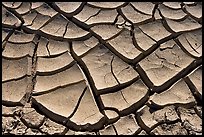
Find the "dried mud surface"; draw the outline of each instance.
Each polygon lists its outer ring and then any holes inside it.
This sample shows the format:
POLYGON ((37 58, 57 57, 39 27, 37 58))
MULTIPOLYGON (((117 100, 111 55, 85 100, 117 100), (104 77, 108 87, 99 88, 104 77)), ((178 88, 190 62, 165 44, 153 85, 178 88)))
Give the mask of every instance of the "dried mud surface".
POLYGON ((2 135, 51 135, 55 134, 62 135, 133 135, 202 135, 202 31, 202 2, 158 2, 154 3, 148 2, 69 2, 65 3, 59 2, 2 2, 2 9, 2 124, 2 135))

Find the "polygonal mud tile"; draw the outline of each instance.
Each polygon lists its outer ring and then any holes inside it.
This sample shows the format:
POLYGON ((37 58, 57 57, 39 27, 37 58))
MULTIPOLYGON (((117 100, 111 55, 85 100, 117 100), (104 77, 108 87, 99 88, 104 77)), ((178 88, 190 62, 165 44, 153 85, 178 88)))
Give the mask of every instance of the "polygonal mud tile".
POLYGON ((12 8, 14 9, 19 7, 22 3, 23 2, 2 2, 3 5, 7 7, 12 8))
POLYGON ((202 5, 200 4, 196 4, 196 6, 185 6, 186 10, 192 15, 197 18, 201 18, 202 16, 202 5))
POLYGON ((88 35, 89 33, 89 32, 84 30, 76 25, 72 22, 69 22, 67 26, 67 29, 64 35, 64 38, 67 38, 72 39, 84 37, 88 35))
POLYGON ((101 10, 99 8, 95 8, 85 5, 84 6, 81 12, 80 12, 74 16, 74 17, 82 22, 84 22, 88 20, 90 18, 99 12, 101 10))
POLYGON ((41 104, 49 110, 57 114, 62 116, 67 117, 72 113, 76 106, 77 102, 78 102, 81 95, 85 87, 86 86, 84 82, 81 82, 76 84, 67 86, 66 87, 62 87, 52 91, 42 94, 43 95, 33 96, 33 97, 37 102, 41 104))
POLYGON ((69 2, 69 4, 65 4, 64 2, 55 2, 55 3, 60 9, 61 10, 67 13, 71 13, 75 11, 75 10, 79 8, 82 3, 80 2, 69 2))
POLYGON ((165 6, 162 4, 158 6, 160 7, 159 8, 161 12, 161 13, 165 18, 172 19, 176 20, 184 18, 187 14, 183 12, 183 10, 182 9, 176 10, 174 10, 165 6))
POLYGON ((169 36, 171 33, 166 30, 163 25, 161 21, 162 20, 155 20, 155 21, 142 25, 139 26, 143 32, 155 40, 158 41, 164 38, 169 36))
POLYGON ((101 25, 96 25, 91 28, 92 32, 93 31, 100 36, 101 36, 102 39, 106 40, 118 34, 122 29, 120 29, 113 25, 105 24, 99 24, 101 25))
POLYGON ((121 54, 126 57, 130 59, 133 59, 138 56, 141 52, 142 51, 140 51, 134 46, 130 32, 131 31, 129 31, 126 29, 120 33, 119 36, 108 41, 114 49, 115 49, 121 54))
POLYGON ((170 8, 175 9, 181 9, 181 2, 163 2, 164 5, 170 8))
POLYGON ((149 107, 145 105, 142 109, 137 112, 141 119, 147 127, 151 128, 152 126, 158 123, 153 117, 153 116, 150 111, 150 108, 149 107))
POLYGON ((126 109, 135 103, 136 103, 141 99, 146 96, 147 92, 147 88, 141 80, 139 80, 137 81, 128 87, 114 93, 110 93, 101 95, 101 98, 103 102, 106 107, 112 107, 116 108, 120 111, 126 109))
POLYGON ((37 15, 33 20, 31 25, 27 26, 26 27, 33 30, 37 30, 43 26, 51 17, 47 16, 48 15, 43 15, 39 13, 37 15))
POLYGON ((203 29, 199 29, 194 31, 193 31, 186 33, 185 33, 181 35, 177 38, 178 40, 181 44, 186 51, 187 49, 187 52, 196 57, 201 57, 202 55, 202 32, 201 30, 203 29))
POLYGON ((21 31, 14 31, 14 33, 10 36, 8 40, 9 42, 18 43, 25 43, 32 42, 35 36, 35 34, 28 34, 21 31))
MULTIPOLYGON (((11 32, 11 29, 8 29, 2 28, 2 42, 6 40, 5 38, 8 37, 9 32, 11 32)), ((3 47, 3 42, 2 45, 3 47)))
POLYGON ((20 5, 21 6, 17 8, 16 11, 18 14, 25 14, 29 12, 31 8, 31 3, 29 2, 24 2, 20 5))
POLYGON ((37 56, 40 57, 44 57, 42 56, 46 57, 49 56, 49 49, 48 51, 47 46, 49 43, 49 39, 42 37, 41 37, 38 44, 37 51, 37 56))
POLYGON ((117 118, 119 115, 116 111, 112 110, 107 110, 109 109, 105 110, 104 111, 106 116, 110 119, 117 118))
POLYGON ((25 23, 22 25, 27 26, 33 25, 32 24, 33 20, 35 19, 38 14, 35 10, 31 10, 31 12, 29 12, 29 13, 22 16, 23 19, 25 23))
POLYGON ((159 9, 156 9, 153 16, 155 20, 162 20, 161 13, 160 15, 159 9))
POLYGON ((9 41, 6 45, 6 46, 3 52, 2 51, 2 56, 10 58, 18 58, 28 56, 32 57, 33 56, 34 48, 35 48, 35 44, 31 42, 30 43, 22 44, 17 44, 9 43, 9 41))
POLYGON ((198 91, 202 96, 202 67, 200 67, 198 68, 189 75, 190 80, 191 80, 198 90, 198 91))
POLYGON ((91 92, 89 88, 85 91, 85 92, 76 111, 72 117, 69 119, 78 125, 83 125, 88 123, 93 124, 97 123, 103 116, 99 111, 99 109, 91 92))
POLYGON ((35 93, 36 91, 37 93, 51 90, 66 86, 69 84, 72 84, 77 83, 84 80, 83 76, 80 70, 76 64, 70 68, 67 69, 63 71, 59 72, 55 74, 50 75, 38 76, 36 78, 36 83, 34 89, 35 93), (53 84, 50 84, 51 83, 53 84))
POLYGON ((101 95, 101 98, 103 102, 106 107, 111 107, 116 108, 121 111, 129 107, 131 105, 123 98, 122 94, 124 93, 120 91, 118 91, 114 93, 110 93, 101 95))
POLYGON ((155 86, 159 86, 161 85, 173 77, 177 74, 183 69, 187 67, 193 60, 193 58, 184 53, 176 43, 172 40, 171 40, 162 44, 159 49, 156 50, 144 59, 141 61, 139 63, 146 73, 149 78, 153 83, 155 86))
POLYGON ((121 9, 123 13, 127 18, 128 19, 133 23, 140 23, 151 18, 153 16, 145 14, 141 14, 140 12, 137 12, 130 4, 126 6, 121 8, 121 9))
POLYGON ((138 76, 140 75, 129 65, 122 61, 119 57, 115 56, 114 57, 114 58, 112 62, 112 68, 113 72, 119 83, 124 83, 129 81, 137 77, 138 76))
POLYGON ((29 81, 31 81, 31 78, 25 77, 23 79, 17 80, 15 82, 15 80, 8 82, 2 83, 2 100, 7 101, 15 102, 19 102, 26 93, 27 91, 28 93, 27 88, 28 84, 30 84, 29 81))
POLYGON ((86 52, 93 48, 99 43, 98 40, 97 38, 96 40, 96 38, 92 36, 92 37, 84 41, 73 41, 73 49, 75 53, 79 56, 84 55, 82 54, 88 53, 86 52))
POLYGON ((114 86, 117 85, 117 81, 116 80, 111 72, 111 60, 113 56, 113 54, 106 48, 102 45, 100 45, 98 46, 92 50, 84 57, 82 59, 86 65, 90 73, 90 74, 94 81, 95 85, 97 89, 101 89, 114 86))
POLYGON ((104 23, 113 23, 118 13, 117 13, 116 9, 112 10, 102 10, 98 12, 97 11, 97 15, 93 16, 85 21, 86 24, 91 25, 89 24, 104 23))
POLYGON ((21 24, 21 21, 13 14, 7 10, 3 7, 2 8, 2 23, 8 25, 12 26, 17 25, 17 26, 21 24))
POLYGON ((166 19, 166 21, 169 27, 175 32, 189 31, 197 29, 202 28, 202 25, 200 24, 190 17, 188 17, 184 20, 180 21, 174 21, 170 19, 166 19))
POLYGON ((143 13, 147 14, 152 15, 152 14, 155 4, 154 4, 151 2, 131 2, 132 5, 138 10, 143 13))
POLYGON ((47 34, 54 35, 54 36, 63 37, 63 36, 65 33, 67 24, 69 24, 69 21, 62 16, 63 15, 59 15, 57 16, 52 18, 52 21, 50 22, 40 29, 42 31, 47 34))
POLYGON ((39 57, 37 61, 37 69, 35 69, 39 72, 50 72, 58 70, 65 67, 69 65, 73 60, 71 56, 68 52, 66 52, 61 55, 56 56, 58 57, 49 57, 47 58, 39 57))
POLYGON ((145 50, 149 49, 152 45, 156 43, 155 41, 154 41, 142 32, 139 28, 135 28, 134 31, 135 38, 136 42, 140 48, 143 48, 141 49, 145 50))
POLYGON ((31 5, 31 9, 35 9, 41 6, 42 4, 43 6, 43 2, 32 2, 31 5))
POLYGON ((66 41, 58 41, 50 39, 49 38, 49 42, 48 47, 47 45, 50 55, 58 55, 67 51, 70 51, 69 47, 69 43, 66 41))
POLYGON ((110 126, 107 126, 103 129, 99 131, 100 135, 116 135, 116 133, 112 125, 108 125, 110 126))
POLYGON ((123 117, 122 117, 115 123, 114 124, 115 127, 117 131, 118 135, 130 135, 134 133, 138 128, 139 130, 139 127, 137 123, 134 118, 134 116, 130 114, 130 115, 123 117))
POLYGON ((178 82, 174 84, 171 88, 159 94, 155 93, 152 98, 151 100, 155 103, 159 105, 163 105, 161 106, 168 104, 180 103, 183 104, 191 103, 195 102, 195 100, 190 90, 187 85, 184 81, 185 80, 179 80, 178 82))
POLYGON ((108 9, 112 8, 113 9, 122 5, 124 2, 88 2, 88 4, 93 5, 95 7, 101 7, 99 8, 104 9, 108 8, 108 9))
MULTIPOLYGON (((35 4, 35 11, 36 11, 41 14, 44 15, 52 17, 57 14, 57 11, 56 11, 52 8, 46 3, 40 4, 39 2, 37 6, 37 4, 35 4)), ((33 3, 32 4, 33 6, 33 3)))
POLYGON ((31 57, 23 57, 23 58, 11 60, 3 58, 2 59, 2 81, 12 80, 13 79, 17 79, 22 77, 26 75, 31 75, 32 60, 31 57))

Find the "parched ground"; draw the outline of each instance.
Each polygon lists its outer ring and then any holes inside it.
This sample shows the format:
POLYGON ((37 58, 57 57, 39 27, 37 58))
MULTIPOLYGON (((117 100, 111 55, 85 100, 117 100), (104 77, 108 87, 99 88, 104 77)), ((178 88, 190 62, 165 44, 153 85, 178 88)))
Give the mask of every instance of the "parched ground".
POLYGON ((55 134, 66 135, 163 135, 202 135, 202 129, 202 6, 202 2, 83 2, 2 2, 2 135, 51 135, 55 134))

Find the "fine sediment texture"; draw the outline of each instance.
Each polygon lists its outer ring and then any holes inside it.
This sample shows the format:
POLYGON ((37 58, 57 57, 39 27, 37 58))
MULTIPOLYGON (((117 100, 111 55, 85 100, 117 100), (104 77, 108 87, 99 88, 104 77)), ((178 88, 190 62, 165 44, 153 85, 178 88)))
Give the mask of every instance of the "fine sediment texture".
POLYGON ((202 31, 202 2, 2 2, 2 135, 202 135, 202 31))

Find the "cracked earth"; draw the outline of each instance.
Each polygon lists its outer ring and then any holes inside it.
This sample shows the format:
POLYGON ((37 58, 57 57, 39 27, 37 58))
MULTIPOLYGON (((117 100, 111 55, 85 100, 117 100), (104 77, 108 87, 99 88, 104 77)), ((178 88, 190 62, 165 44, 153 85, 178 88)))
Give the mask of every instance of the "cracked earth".
POLYGON ((81 2, 2 2, 2 135, 9 135, 127 135, 202 135, 202 31, 202 3, 196 2, 81 2))

